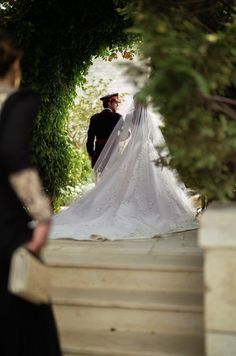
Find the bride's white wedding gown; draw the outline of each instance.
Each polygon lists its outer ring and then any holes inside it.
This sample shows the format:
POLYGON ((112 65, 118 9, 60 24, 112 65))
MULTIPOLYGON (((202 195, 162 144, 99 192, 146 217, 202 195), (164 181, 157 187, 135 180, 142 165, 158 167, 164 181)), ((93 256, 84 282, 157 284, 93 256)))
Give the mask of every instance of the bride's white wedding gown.
POLYGON ((77 200, 67 209, 56 215, 53 220, 53 226, 50 237, 54 239, 65 238, 71 238, 79 240, 86 240, 93 239, 94 235, 113 240, 147 238, 166 233, 188 230, 197 228, 197 223, 195 219, 195 211, 187 194, 183 184, 179 183, 172 171, 165 167, 157 167, 154 162, 158 157, 155 146, 162 145, 164 141, 159 125, 158 115, 148 112, 146 108, 136 103, 133 112, 127 115, 122 128, 121 123, 117 125, 109 139, 95 166, 95 170, 99 177, 96 186, 81 198, 77 200))

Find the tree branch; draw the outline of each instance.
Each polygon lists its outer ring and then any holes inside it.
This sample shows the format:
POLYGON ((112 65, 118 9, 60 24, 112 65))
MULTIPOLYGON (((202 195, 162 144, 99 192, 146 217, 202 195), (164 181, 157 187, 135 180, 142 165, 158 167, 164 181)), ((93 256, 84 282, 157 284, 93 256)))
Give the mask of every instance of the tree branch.
POLYGON ((234 105, 235 107, 236 103, 236 100, 229 98, 221 96, 215 95, 208 95, 210 96, 205 96, 204 98, 211 101, 225 103, 225 104, 234 105))
POLYGON ((232 109, 227 105, 223 104, 213 103, 210 105, 210 109, 211 109, 216 112, 224 113, 225 114, 231 119, 236 120, 236 111, 232 109))

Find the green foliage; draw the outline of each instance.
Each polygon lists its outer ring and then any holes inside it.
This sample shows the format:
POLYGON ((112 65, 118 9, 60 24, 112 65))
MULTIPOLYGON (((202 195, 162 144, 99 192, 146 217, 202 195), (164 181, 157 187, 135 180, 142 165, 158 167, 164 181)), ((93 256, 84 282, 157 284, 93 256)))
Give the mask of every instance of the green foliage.
POLYGON ((84 185, 93 179, 93 173, 91 167, 91 163, 87 153, 85 145, 90 118, 94 113, 101 111, 101 101, 98 99, 106 92, 109 83, 102 80, 97 81, 94 79, 89 83, 85 83, 80 95, 76 98, 76 102, 71 107, 67 116, 66 127, 68 138, 70 144, 67 151, 69 156, 68 161, 68 173, 66 186, 64 186, 60 189, 60 193, 54 203, 54 210, 59 210, 60 206, 68 205, 68 204, 82 193, 84 185))
MULTIPOLYGON (((83 85, 83 91, 79 94, 73 107, 69 110, 68 122, 67 127, 68 133, 76 148, 80 148, 85 144, 87 136, 87 132, 91 116, 96 113, 101 111, 103 108, 101 100, 99 98, 109 91, 108 90, 109 85, 112 80, 108 80, 91 78, 90 80, 83 85)), ((119 93, 119 99, 121 102, 126 93, 119 93)))
MULTIPOLYGON (((91 78, 89 81, 84 84, 82 90, 78 95, 73 106, 69 110, 67 121, 67 132, 71 145, 68 150, 69 156, 68 164, 69 162, 68 172, 67 185, 60 189, 60 193, 54 203, 54 209, 57 210, 63 205, 67 205, 74 199, 82 194, 85 186, 94 180, 93 170, 91 168, 91 163, 86 150, 85 145, 87 137, 87 132, 91 116, 96 113, 102 111, 102 103, 99 98, 106 93, 111 80, 106 81, 102 79, 91 78)), ((120 97, 121 102, 125 94, 121 92, 120 97)))
POLYGON ((98 80, 94 78, 88 82, 83 85, 83 91, 79 94, 73 107, 69 111, 68 122, 67 127, 68 133, 77 148, 79 148, 84 145, 85 145, 90 118, 94 113, 102 111, 102 103, 99 98, 103 96, 107 91, 109 84, 112 80, 106 81, 102 79, 98 80))
POLYGON ((54 202, 54 210, 59 211, 61 206, 64 206, 69 204, 82 193, 84 186, 93 180, 93 173, 91 167, 91 163, 88 157, 85 147, 76 148, 72 146, 71 153, 69 161, 69 172, 67 181, 66 185, 60 188, 60 192, 54 202))
MULTIPOLYGON (((0 4, 0 24, 16 34, 25 54, 23 60, 23 86, 29 86, 40 94, 42 103, 41 110, 36 123, 33 146, 33 154, 34 160, 40 170, 44 185, 57 207, 57 199, 70 181, 72 169, 70 160, 74 161, 74 146, 67 134, 66 120, 68 111, 76 95, 75 89, 77 85, 82 86, 93 56, 104 55, 125 47, 129 42, 129 36, 122 31, 131 25, 130 20, 117 12, 113 0, 102 0, 97 3, 91 0, 73 0, 63 1, 53 0, 43 1, 22 0, 9 3, 4 1, 0 4)), ((121 0, 120 7, 124 6, 121 0)))
POLYGON ((140 95, 144 97, 151 96, 153 104, 161 113, 165 119, 164 135, 171 154, 171 166, 177 170, 187 185, 208 195, 209 199, 215 199, 226 200, 235 198, 236 162, 236 103, 235 99, 236 95, 236 49, 235 45, 236 31, 235 1, 225 1, 201 0, 197 1, 151 0, 133 1, 136 11, 135 16, 136 26, 133 30, 142 36, 141 52, 145 61, 144 67, 137 67, 136 71, 147 73, 144 85, 140 95))

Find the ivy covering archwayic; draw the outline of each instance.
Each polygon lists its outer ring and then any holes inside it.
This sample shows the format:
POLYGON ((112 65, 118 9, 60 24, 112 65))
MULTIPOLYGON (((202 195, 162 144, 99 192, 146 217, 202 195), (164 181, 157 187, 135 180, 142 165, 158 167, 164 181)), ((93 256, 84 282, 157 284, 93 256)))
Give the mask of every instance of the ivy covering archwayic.
POLYGON ((12 31, 17 37, 24 51, 23 66, 23 86, 29 86, 41 95, 42 107, 36 123, 33 146, 33 157, 40 170, 45 187, 55 204, 61 188, 66 186, 74 155, 73 146, 67 134, 65 118, 75 96, 75 85, 83 85, 87 71, 91 63, 93 56, 104 56, 126 46, 129 40, 128 35, 124 33, 124 29, 130 26, 129 20, 116 10, 116 6, 122 6, 123 2, 108 0, 93 1, 89 0, 69 0, 65 1, 55 0, 18 0, 9 2, 1 1, 0 13, 1 25, 12 31))

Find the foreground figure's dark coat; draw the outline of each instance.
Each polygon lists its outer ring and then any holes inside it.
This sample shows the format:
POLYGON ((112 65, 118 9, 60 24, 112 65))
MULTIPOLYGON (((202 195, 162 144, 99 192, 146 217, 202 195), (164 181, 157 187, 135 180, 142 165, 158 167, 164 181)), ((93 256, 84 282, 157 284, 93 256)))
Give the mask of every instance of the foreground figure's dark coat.
POLYGON ((7 284, 11 255, 16 248, 31 239, 32 233, 28 226, 28 222, 33 219, 26 212, 14 191, 11 187, 8 179, 9 175, 31 167, 29 152, 33 122, 38 110, 39 102, 38 97, 32 92, 28 90, 23 90, 10 95, 3 105, 0 118, 0 356, 61 356, 53 315, 50 306, 36 306, 10 294, 7 289, 7 284))
POLYGON ((103 111, 92 116, 90 120, 89 131, 88 129, 87 145, 86 143, 88 153, 92 160, 92 167, 94 166, 110 135, 116 125, 120 119, 121 115, 113 112, 109 109, 104 109, 103 111))

